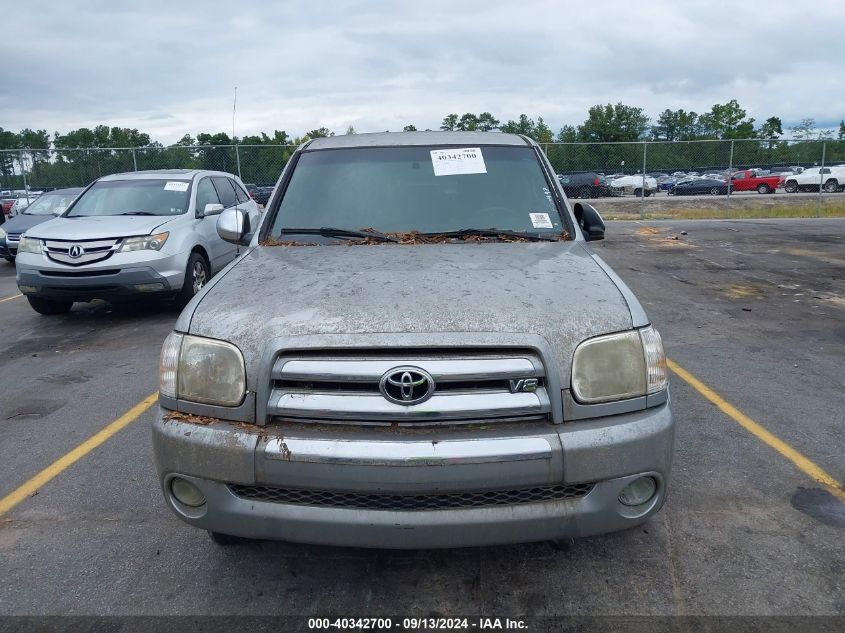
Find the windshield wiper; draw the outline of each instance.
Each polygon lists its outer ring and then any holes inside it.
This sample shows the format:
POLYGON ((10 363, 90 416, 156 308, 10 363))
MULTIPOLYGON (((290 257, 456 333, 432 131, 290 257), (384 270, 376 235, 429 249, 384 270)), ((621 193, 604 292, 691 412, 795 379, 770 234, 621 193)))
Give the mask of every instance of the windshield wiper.
POLYGON ((489 229, 482 229, 468 228, 452 231, 442 232, 422 233, 422 235, 429 236, 435 236, 454 237, 459 238, 469 236, 477 236, 490 237, 505 236, 521 238, 537 241, 558 241, 562 238, 560 233, 547 234, 508 230, 502 230, 493 228, 489 229))
POLYGON ((127 212, 123 212, 115 215, 125 216, 129 215, 146 216, 152 216, 159 215, 151 212, 141 211, 129 211, 127 212))
POLYGON ((345 237, 365 239, 371 238, 382 241, 389 242, 398 242, 396 238, 374 231, 359 231, 330 227, 323 227, 319 228, 283 228, 280 232, 281 235, 301 234, 308 235, 316 235, 341 238, 345 237))

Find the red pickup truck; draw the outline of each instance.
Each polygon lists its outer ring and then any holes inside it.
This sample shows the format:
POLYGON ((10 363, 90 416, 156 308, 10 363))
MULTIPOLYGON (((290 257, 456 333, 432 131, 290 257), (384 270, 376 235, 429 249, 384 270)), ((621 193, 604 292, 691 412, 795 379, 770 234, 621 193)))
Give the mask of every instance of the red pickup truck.
POLYGON ((751 191, 756 189, 758 193, 763 194, 775 193, 777 188, 782 185, 784 178, 780 176, 759 176, 752 170, 742 170, 734 173, 731 178, 730 188, 734 191, 751 191))

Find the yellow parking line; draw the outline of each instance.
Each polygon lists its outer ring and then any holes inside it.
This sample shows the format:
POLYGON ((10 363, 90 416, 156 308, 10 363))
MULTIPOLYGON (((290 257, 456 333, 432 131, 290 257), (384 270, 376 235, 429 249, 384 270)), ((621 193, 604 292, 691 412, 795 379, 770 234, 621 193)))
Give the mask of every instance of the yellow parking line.
POLYGON ((672 371, 728 416, 756 437, 790 461, 799 469, 821 484, 833 495, 845 502, 845 490, 840 482, 811 460, 733 406, 697 378, 668 358, 666 362, 672 371))
POLYGON ((132 422, 148 410, 158 400, 158 393, 153 393, 127 411, 115 420, 44 469, 15 490, 0 500, 0 517, 4 514, 29 497, 50 481, 132 422))
POLYGON ((7 297, 0 299, 0 303, 12 300, 20 297, 24 295, 19 293, 19 294, 7 297))

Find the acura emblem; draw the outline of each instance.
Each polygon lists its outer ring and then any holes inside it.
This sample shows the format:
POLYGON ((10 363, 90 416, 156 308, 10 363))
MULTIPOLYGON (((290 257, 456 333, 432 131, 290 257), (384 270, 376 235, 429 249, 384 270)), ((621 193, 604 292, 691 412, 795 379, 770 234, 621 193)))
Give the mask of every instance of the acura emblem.
POLYGON ((78 258, 85 254, 83 247, 78 244, 73 244, 69 249, 68 253, 71 258, 78 258))
POLYGON ((388 401, 407 406, 419 404, 429 399, 435 391, 435 382, 431 375, 423 369, 412 366, 404 366, 390 369, 381 377, 379 387, 382 394, 388 401))

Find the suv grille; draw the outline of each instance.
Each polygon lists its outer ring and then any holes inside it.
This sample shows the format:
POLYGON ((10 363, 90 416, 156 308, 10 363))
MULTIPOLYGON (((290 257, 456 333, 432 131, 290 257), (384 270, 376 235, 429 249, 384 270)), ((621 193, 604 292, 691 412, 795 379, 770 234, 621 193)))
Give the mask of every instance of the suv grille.
POLYGON ((375 493, 371 494, 280 488, 246 485, 229 485, 231 492, 240 498, 278 503, 325 507, 383 510, 431 510, 512 505, 579 498, 587 495, 593 488, 593 483, 581 483, 529 488, 472 492, 404 495, 375 493))
POLYGON ((42 240, 43 250, 51 260, 73 266, 77 266, 101 261, 107 259, 114 253, 121 243, 121 239, 104 239, 100 240, 81 240, 77 241, 57 240, 42 240), (74 257, 70 254, 74 247, 80 248, 82 252, 74 257))
POLYGON ((292 354, 279 357, 273 365, 271 392, 268 404, 268 415, 286 419, 326 422, 383 424, 426 423, 531 420, 548 418, 551 408, 545 384, 545 371, 540 359, 533 351, 513 350, 429 350, 371 350, 292 354), (380 385, 383 376, 399 368, 421 369, 432 377, 435 386, 428 399, 408 405, 386 398, 380 385), (522 389, 527 379, 534 389, 522 389))

